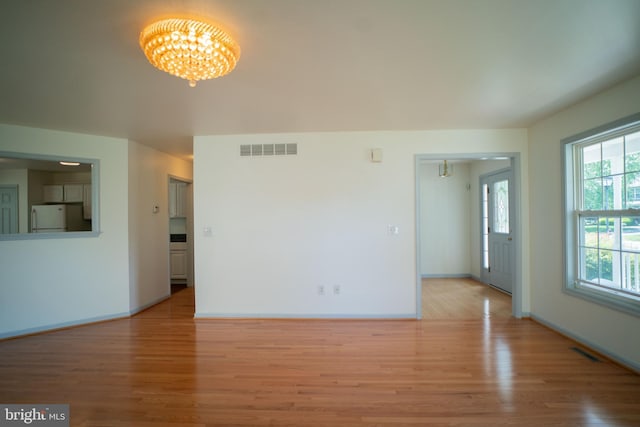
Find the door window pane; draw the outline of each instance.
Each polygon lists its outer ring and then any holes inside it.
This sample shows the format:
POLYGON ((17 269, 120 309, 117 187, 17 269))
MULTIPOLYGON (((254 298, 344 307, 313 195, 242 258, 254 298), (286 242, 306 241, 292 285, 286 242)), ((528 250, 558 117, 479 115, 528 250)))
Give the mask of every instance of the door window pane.
POLYGON ((494 183, 493 188, 493 198, 494 202, 493 207, 493 231, 497 233, 509 234, 509 206, 508 183, 508 179, 494 183))
POLYGON ((488 185, 483 183, 482 188, 482 236, 483 242, 482 246, 483 250, 483 268, 488 270, 489 266, 489 250, 488 235, 489 231, 488 208, 488 185))

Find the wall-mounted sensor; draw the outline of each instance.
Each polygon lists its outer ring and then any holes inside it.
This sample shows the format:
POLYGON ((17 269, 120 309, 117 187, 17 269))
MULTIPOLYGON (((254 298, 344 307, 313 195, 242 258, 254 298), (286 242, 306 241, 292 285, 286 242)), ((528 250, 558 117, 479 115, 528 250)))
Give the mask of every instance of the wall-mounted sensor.
POLYGON ((159 210, 160 210, 158 205, 154 205, 152 210, 152 214, 153 213, 155 214, 159 212, 159 210))

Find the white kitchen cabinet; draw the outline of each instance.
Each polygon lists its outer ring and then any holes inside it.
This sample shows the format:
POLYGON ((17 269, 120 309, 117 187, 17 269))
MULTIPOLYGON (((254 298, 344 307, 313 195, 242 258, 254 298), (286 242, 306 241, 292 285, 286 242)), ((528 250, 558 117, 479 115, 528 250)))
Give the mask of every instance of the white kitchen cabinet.
POLYGON ((186 217, 187 213, 187 183, 181 182, 169 182, 169 218, 179 218, 186 217))
POLYGON ((43 185, 43 198, 44 202, 49 203, 57 203, 64 202, 64 192, 63 185, 43 185))
POLYGON ((83 219, 88 220, 92 219, 92 184, 83 184, 83 219))
POLYGON ((64 198, 64 202, 72 203, 77 202, 83 202, 83 196, 84 192, 83 188, 83 184, 64 184, 63 187, 64 198))
POLYGON ((181 280, 187 280, 187 268, 188 270, 187 255, 186 244, 171 244, 170 257, 170 276, 172 280, 178 279, 181 280))
POLYGON ((43 185, 43 200, 47 203, 68 203, 83 202, 83 197, 84 193, 83 184, 52 184, 52 185, 43 185))

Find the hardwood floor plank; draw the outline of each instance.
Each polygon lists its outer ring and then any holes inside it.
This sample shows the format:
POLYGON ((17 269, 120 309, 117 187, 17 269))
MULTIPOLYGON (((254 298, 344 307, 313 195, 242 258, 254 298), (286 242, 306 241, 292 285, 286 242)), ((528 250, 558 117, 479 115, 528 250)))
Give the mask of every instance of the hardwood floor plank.
POLYGON ((533 322, 484 312, 463 319, 445 318, 420 321, 302 320, 193 320, 193 293, 191 289, 179 292, 170 299, 131 318, 0 342, 0 403, 70 403, 72 426, 365 426, 488 426, 492 425, 547 426, 640 426, 640 376, 607 361, 594 362, 570 349, 575 343, 533 322))

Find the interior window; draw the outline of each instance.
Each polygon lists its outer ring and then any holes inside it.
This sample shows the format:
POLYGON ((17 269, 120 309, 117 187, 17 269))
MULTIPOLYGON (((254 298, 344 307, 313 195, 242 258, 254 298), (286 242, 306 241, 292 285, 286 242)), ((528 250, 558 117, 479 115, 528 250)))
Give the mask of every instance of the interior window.
POLYGON ((97 172, 98 164, 97 160, 43 157, 18 153, 0 152, 0 239, 4 240, 48 237, 68 237, 89 236, 97 232, 97 172))

